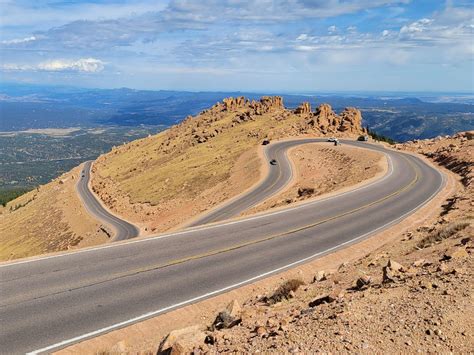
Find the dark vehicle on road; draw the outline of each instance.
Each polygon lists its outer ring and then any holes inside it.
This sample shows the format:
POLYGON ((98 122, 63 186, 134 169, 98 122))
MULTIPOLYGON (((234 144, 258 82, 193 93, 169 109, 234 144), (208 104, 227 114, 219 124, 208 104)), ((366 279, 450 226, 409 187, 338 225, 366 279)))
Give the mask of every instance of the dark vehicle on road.
POLYGON ((276 165, 277 163, 278 162, 274 159, 270 160, 270 162, 271 165, 276 165))
POLYGON ((359 136, 357 140, 360 141, 368 141, 369 138, 368 135, 362 135, 360 136, 359 136))
POLYGON ((263 139, 262 145, 266 145, 270 144, 270 141, 266 139, 264 141, 263 139))

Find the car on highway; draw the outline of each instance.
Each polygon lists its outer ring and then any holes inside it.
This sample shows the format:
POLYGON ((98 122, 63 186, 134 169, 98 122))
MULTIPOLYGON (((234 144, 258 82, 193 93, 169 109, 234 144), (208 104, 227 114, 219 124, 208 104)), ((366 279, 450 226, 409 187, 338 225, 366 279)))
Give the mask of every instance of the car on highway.
POLYGON ((337 140, 337 138, 333 137, 331 137, 327 139, 327 142, 336 142, 337 140))
POLYGON ((270 162, 271 165, 276 165, 277 163, 278 162, 274 159, 271 159, 270 162))
POLYGON ((362 135, 360 136, 359 136, 357 140, 360 141, 368 141, 369 139, 368 135, 362 135))

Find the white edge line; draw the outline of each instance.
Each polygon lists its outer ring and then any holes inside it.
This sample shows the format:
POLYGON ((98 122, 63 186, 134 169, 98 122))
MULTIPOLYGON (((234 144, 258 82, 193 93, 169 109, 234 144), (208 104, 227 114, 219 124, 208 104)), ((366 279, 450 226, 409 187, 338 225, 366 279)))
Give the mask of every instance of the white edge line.
POLYGON ((131 319, 109 326, 66 340, 57 343, 28 353, 26 355, 34 355, 38 354, 73 343, 105 333, 152 317, 171 310, 177 308, 193 303, 243 285, 278 272, 295 266, 342 247, 364 238, 400 221, 413 212, 431 201, 445 185, 445 176, 438 170, 434 169, 439 173, 442 179, 441 183, 437 190, 426 200, 401 216, 371 231, 325 250, 299 260, 258 275, 248 279, 202 295, 160 309, 155 311, 149 312, 131 319))
POLYGON ((135 240, 114 244, 98 246, 93 248, 81 250, 55 255, 20 261, 0 265, 0 268, 19 265, 26 263, 37 262, 62 257, 75 255, 100 250, 138 243, 147 242, 190 233, 197 231, 201 231, 231 225, 245 221, 245 222, 255 220, 288 212, 288 210, 294 211, 299 209, 304 208, 323 202, 365 189, 375 184, 381 183, 393 174, 393 170, 392 159, 387 153, 383 152, 388 159, 389 165, 389 173, 382 178, 355 189, 314 201, 302 204, 298 206, 291 207, 273 212, 265 213, 260 215, 223 223, 214 224, 206 226, 200 226, 191 228, 183 231, 135 240))

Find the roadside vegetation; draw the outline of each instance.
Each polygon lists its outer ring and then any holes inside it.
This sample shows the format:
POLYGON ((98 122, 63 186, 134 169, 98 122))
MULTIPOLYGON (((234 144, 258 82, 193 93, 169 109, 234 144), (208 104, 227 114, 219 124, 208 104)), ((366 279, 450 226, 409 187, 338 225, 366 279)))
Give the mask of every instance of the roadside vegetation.
POLYGON ((6 207, 7 203, 28 192, 32 189, 28 188, 12 188, 10 189, 0 189, 0 204, 4 207, 6 207))
POLYGON ((367 130, 368 135, 373 139, 377 141, 380 141, 388 143, 392 145, 396 144, 397 142, 393 139, 389 137, 378 133, 372 130, 367 126, 366 128, 367 130))

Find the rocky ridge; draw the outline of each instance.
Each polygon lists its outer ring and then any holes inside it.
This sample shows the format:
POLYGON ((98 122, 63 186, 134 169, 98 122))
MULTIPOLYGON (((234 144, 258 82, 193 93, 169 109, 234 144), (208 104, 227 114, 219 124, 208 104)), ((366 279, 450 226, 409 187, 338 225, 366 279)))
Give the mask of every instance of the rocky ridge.
POLYGON ((171 128, 169 138, 163 145, 170 146, 169 142, 175 138, 175 134, 180 131, 186 136, 192 137, 189 144, 206 142, 224 131, 234 127, 245 122, 258 120, 261 115, 270 114, 272 120, 282 121, 294 114, 306 119, 299 120, 298 125, 291 126, 293 134, 312 133, 326 134, 331 133, 344 132, 356 134, 364 131, 361 124, 362 118, 360 110, 352 107, 345 108, 339 116, 334 112, 329 104, 321 104, 315 112, 311 112, 311 105, 307 102, 302 103, 297 109, 293 111, 284 108, 282 96, 264 96, 259 101, 246 99, 246 97, 226 98, 220 103, 215 104, 211 109, 202 111, 197 117, 189 116, 184 122, 171 128), (218 129, 209 129, 209 123, 217 122, 223 119, 228 112, 236 114, 232 120, 218 129))

